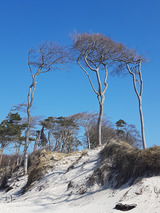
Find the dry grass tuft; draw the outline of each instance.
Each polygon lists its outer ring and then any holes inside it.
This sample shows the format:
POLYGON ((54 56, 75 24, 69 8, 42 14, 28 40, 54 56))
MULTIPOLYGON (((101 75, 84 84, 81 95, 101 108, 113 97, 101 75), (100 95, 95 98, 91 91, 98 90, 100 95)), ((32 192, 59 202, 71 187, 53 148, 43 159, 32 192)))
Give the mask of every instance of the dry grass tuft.
MULTIPOLYGON (((46 173, 48 169, 54 168, 54 165, 56 161, 60 161, 61 159, 66 157, 69 156, 75 155, 78 153, 76 152, 68 154, 62 153, 54 152, 43 150, 39 150, 35 152, 34 152, 29 156, 28 167, 28 180, 25 188, 24 191, 25 192, 31 188, 31 187, 35 182, 40 180, 46 173)), ((79 153, 83 156, 85 152, 83 151, 79 153)))
POLYGON ((116 183, 114 188, 117 188, 124 184, 128 182, 132 185, 137 178, 154 176, 155 175, 160 175, 160 148, 159 146, 155 146, 144 150, 137 149, 130 146, 130 145, 123 142, 109 142, 105 147, 100 153, 101 158, 101 162, 97 170, 96 169, 90 179, 92 185, 96 182, 102 185, 104 185, 106 180, 110 181, 108 182, 113 182, 114 179, 116 183))
POLYGON ((62 153, 53 152, 44 150, 39 150, 35 152, 34 152, 29 156, 28 167, 28 180, 25 188, 24 191, 25 193, 28 189, 32 188, 30 187, 36 182, 34 181, 39 181, 46 173, 48 169, 53 168, 54 168, 54 163, 57 161, 61 160, 64 156, 64 154, 62 153))

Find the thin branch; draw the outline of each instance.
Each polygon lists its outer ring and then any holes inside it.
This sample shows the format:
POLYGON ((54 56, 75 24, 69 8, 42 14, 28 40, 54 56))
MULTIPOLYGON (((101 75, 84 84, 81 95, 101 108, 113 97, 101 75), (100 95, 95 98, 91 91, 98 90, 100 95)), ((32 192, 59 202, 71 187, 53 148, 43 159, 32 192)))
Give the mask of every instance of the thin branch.
POLYGON ((102 104, 102 101, 100 99, 100 95, 98 93, 97 98, 100 105, 102 104))
POLYGON ((82 66, 79 61, 79 57, 77 60, 77 62, 78 64, 83 71, 84 71, 88 78, 92 88, 94 92, 98 95, 100 94, 95 90, 95 89, 91 80, 90 76, 87 72, 82 66))
POLYGON ((103 91, 103 95, 106 91, 108 86, 109 85, 105 82, 107 82, 108 72, 107 67, 108 66, 104 65, 105 71, 105 76, 104 83, 105 87, 103 91))
MULTIPOLYGON (((94 59, 92 60, 88 58, 88 56, 87 57, 87 61, 90 62, 88 63, 90 65, 90 67, 92 66, 90 64, 93 64, 95 68, 97 69, 100 65, 99 66, 96 66, 95 62, 94 62, 94 59), (90 63, 90 64, 89 63, 90 63)), ((95 69, 93 68, 93 69, 95 69)))
POLYGON ((84 59, 86 63, 86 64, 88 67, 90 69, 95 72, 97 72, 97 69, 92 68, 88 62, 87 56, 85 56, 84 59))
MULTIPOLYGON (((48 69, 45 70, 45 71, 42 71, 42 69, 41 69, 40 73, 46 73, 49 72, 51 69, 58 69, 58 67, 52 67, 53 64, 57 64, 59 61, 63 59, 63 57, 59 58, 55 60, 47 66, 49 66, 48 69)), ((42 67, 42 68, 44 68, 42 67)))
POLYGON ((102 93, 102 86, 99 74, 99 71, 97 69, 96 74, 99 88, 99 94, 101 97, 102 93))
POLYGON ((33 75, 32 70, 30 64, 30 58, 31 50, 29 50, 28 57, 28 63, 29 69, 32 77, 33 79, 33 75))
POLYGON ((137 90, 136 84, 136 80, 135 75, 131 70, 132 69, 130 69, 128 64, 126 64, 127 66, 127 68, 129 72, 132 76, 133 77, 133 81, 134 89, 139 100, 139 96, 140 96, 137 90))
POLYGON ((138 78, 136 80, 138 83, 141 88, 141 84, 138 78))
POLYGON ((141 85, 140 90, 140 96, 142 96, 143 90, 143 83, 141 69, 141 64, 142 62, 140 60, 139 65, 139 69, 138 67, 139 71, 140 81, 141 85))

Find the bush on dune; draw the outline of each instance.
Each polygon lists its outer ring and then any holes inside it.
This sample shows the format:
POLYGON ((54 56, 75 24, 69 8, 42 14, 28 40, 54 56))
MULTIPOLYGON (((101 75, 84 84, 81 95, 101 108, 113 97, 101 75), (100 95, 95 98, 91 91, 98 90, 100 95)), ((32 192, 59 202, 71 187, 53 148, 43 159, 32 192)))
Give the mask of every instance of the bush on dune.
POLYGON ((124 142, 109 142, 100 153, 101 161, 99 166, 94 172, 89 181, 91 186, 92 185, 96 182, 99 184, 104 185, 107 179, 110 183, 114 183, 114 187, 117 188, 124 184, 128 182, 132 185, 137 178, 154 176, 159 175, 160 175, 160 148, 159 146, 155 146, 150 148, 141 150, 141 149, 134 148, 128 144, 124 142))

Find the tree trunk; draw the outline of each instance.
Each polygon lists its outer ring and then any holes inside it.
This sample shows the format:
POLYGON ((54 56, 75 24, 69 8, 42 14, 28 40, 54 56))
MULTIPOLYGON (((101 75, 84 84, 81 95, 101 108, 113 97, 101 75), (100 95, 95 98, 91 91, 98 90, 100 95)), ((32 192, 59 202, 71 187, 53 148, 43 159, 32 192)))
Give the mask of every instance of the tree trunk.
POLYGON ((39 131, 36 137, 35 143, 34 146, 34 152, 37 151, 37 148, 40 136, 41 132, 42 131, 39 131))
POLYGON ((89 127, 89 123, 88 125, 89 121, 89 118, 88 121, 85 126, 85 133, 87 141, 88 149, 91 149, 90 140, 89 127))
POLYGON ((32 79, 33 81, 30 87, 29 86, 28 101, 28 105, 27 109, 28 121, 27 129, 25 135, 26 139, 25 141, 24 156, 24 175, 26 175, 28 171, 28 154, 29 138, 30 134, 31 120, 30 108, 31 108, 33 101, 33 99, 36 87, 36 75, 31 77, 33 78, 32 79), (33 90, 32 92, 32 88, 33 86, 33 90))
POLYGON ((142 111, 142 97, 143 87, 143 83, 141 69, 141 61, 139 62, 138 73, 137 71, 139 78, 140 79, 136 79, 135 73, 133 73, 129 67, 128 63, 127 66, 127 68, 129 72, 132 76, 133 77, 133 81, 134 89, 138 99, 139 105, 140 120, 141 124, 141 133, 143 148, 146 149, 145 133, 144 128, 143 112, 142 111), (138 82, 140 87, 140 91, 138 94, 137 85, 136 87, 136 82, 138 82))
POLYGON ((98 85, 98 94, 97 96, 99 103, 100 108, 98 121, 97 126, 97 140, 98 146, 101 146, 102 145, 102 141, 100 140, 102 140, 101 136, 102 126, 103 110, 103 106, 105 98, 104 94, 105 94, 107 87, 107 82, 106 84, 107 76, 107 68, 105 65, 105 76, 104 83, 105 87, 103 91, 102 90, 102 86, 99 73, 99 67, 96 72, 96 73, 98 85))
POLYGON ((88 149, 91 149, 90 140, 89 134, 89 130, 87 126, 86 129, 86 133, 87 137, 88 149))
POLYGON ((48 151, 51 151, 51 130, 49 130, 48 135, 48 151))
POLYGON ((5 148, 1 147, 0 152, 0 167, 1 167, 3 155, 3 151, 4 149, 5 148))
MULTIPOLYGON (((105 69, 105 74, 104 83, 104 89, 102 89, 102 85, 99 73, 99 67, 94 68, 90 66, 90 59, 88 63, 88 60, 86 55, 84 59, 86 64, 89 69, 96 73, 97 82, 98 84, 98 91, 96 91, 92 82, 90 76, 87 72, 82 66, 79 62, 79 59, 77 60, 78 64, 82 69, 84 71, 88 78, 92 88, 94 92, 97 96, 97 98, 99 102, 100 107, 100 111, 98 120, 97 125, 97 142, 98 146, 100 146, 102 145, 101 138, 101 129, 102 125, 103 111, 103 106, 105 97, 104 95, 107 89, 108 85, 107 82, 106 84, 108 74, 107 67, 104 63, 103 65, 105 69)), ((92 61, 91 59, 91 61, 94 65, 94 60, 92 61)))
POLYGON ((142 108, 142 100, 140 96, 139 98, 139 111, 140 115, 141 129, 141 133, 142 139, 143 149, 146 149, 145 132, 144 127, 144 122, 142 108))
POLYGON ((99 103, 100 107, 100 109, 97 125, 97 136, 98 146, 101 146, 102 144, 101 137, 102 125, 103 111, 103 103, 99 103))
POLYGON ((20 150, 21 144, 19 144, 17 148, 17 152, 16 155, 17 153, 17 158, 16 165, 20 165, 20 150))
POLYGON ((26 138, 24 152, 24 175, 27 175, 28 169, 28 152, 29 140, 30 126, 28 125, 26 132, 26 138))
POLYGON ((58 143, 58 139, 55 139, 55 145, 53 151, 57 151, 58 143))
POLYGON ((60 148, 62 140, 62 136, 60 135, 61 136, 57 139, 58 141, 58 143, 56 149, 57 152, 60 152, 60 148))

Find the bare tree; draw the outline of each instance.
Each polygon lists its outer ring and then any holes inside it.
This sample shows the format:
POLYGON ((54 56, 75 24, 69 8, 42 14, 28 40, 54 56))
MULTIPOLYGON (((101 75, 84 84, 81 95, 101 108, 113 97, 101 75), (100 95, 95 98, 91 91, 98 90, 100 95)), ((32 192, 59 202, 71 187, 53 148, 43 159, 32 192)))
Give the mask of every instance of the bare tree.
MULTIPOLYGON (((38 145, 41 132, 40 121, 41 121, 43 117, 41 116, 31 116, 30 129, 29 146, 33 141, 34 143, 34 147, 33 151, 36 151, 37 149, 37 147, 38 145)), ((28 120, 28 117, 26 117, 22 119, 22 122, 26 124, 27 124, 28 120)), ((25 146, 24 147, 25 149, 25 146)))
POLYGON ((142 107, 142 100, 143 84, 141 69, 141 65, 142 61, 141 59, 137 61, 137 65, 131 68, 130 69, 129 63, 126 63, 127 68, 128 72, 132 75, 133 81, 134 90, 137 96, 139 105, 140 120, 141 124, 141 133, 143 146, 144 150, 146 147, 145 132, 144 125, 144 121, 142 107), (138 89, 139 86, 139 91, 138 89))
POLYGON ((83 112, 81 113, 76 114, 73 116, 76 116, 78 120, 79 126, 82 126, 83 127, 85 132, 84 136, 84 140, 86 144, 87 142, 87 148, 90 149, 91 149, 90 136, 90 130, 93 125, 94 122, 95 124, 98 116, 98 113, 93 113, 93 112, 91 113, 83 112))
POLYGON ((139 109, 141 126, 141 134, 143 147, 145 150, 146 146, 145 133, 144 127, 144 123, 142 107, 142 100, 143 86, 143 82, 141 68, 142 62, 146 62, 147 61, 145 57, 141 55, 140 55, 133 49, 131 49, 123 45, 122 44, 122 49, 121 47, 118 51, 117 57, 114 58, 115 63, 117 63, 118 67, 117 65, 113 72, 114 73, 121 74, 125 72, 126 69, 131 76, 132 76, 133 82, 134 90, 137 96, 139 105, 139 109))
POLYGON ((52 150, 53 146, 53 143, 50 141, 52 141, 51 138, 52 135, 54 130, 55 122, 56 119, 53 117, 49 117, 44 120, 40 122, 42 126, 43 127, 47 130, 48 134, 47 141, 48 139, 48 150, 52 150), (52 146, 50 145, 52 144, 52 146))
POLYGON ((17 113, 9 113, 9 114, 5 120, 2 120, 4 121, 0 123, 0 163, 1 165, 3 151, 4 149, 5 148, 12 143, 19 140, 21 137, 22 133, 25 128, 25 125, 21 124, 21 118, 19 114, 17 113))
POLYGON ((52 70, 59 69, 61 65, 65 63, 66 61, 67 53, 64 47, 63 47, 58 44, 51 42, 44 42, 43 44, 39 46, 38 50, 30 49, 28 55, 28 64, 30 73, 32 78, 32 82, 29 88, 28 97, 27 113, 28 119, 28 124, 26 132, 26 137, 24 155, 24 174, 27 174, 28 156, 28 150, 29 140, 31 121, 31 116, 30 109, 31 109, 36 88, 37 81, 36 80, 38 75, 43 74, 41 73, 46 73, 52 70))
POLYGON ((72 50, 74 51, 74 55, 76 55, 76 59, 78 64, 83 71, 84 71, 88 78, 92 88, 97 97, 99 104, 100 109, 99 114, 99 116, 97 124, 97 141, 98 145, 102 145, 101 138, 102 119, 103 117, 103 108, 105 97, 105 93, 107 89, 108 85, 107 82, 108 72, 108 68, 111 67, 116 67, 115 58, 118 57, 118 51, 123 48, 121 43, 117 43, 108 37, 101 34, 97 34, 95 33, 91 34, 83 33, 84 34, 80 34, 72 35, 71 37, 73 41, 73 45, 72 50), (98 88, 96 89, 91 78, 91 76, 87 70, 89 70, 95 73, 96 79, 98 84, 98 88), (104 70, 103 81, 101 78, 102 76, 100 72, 100 71, 104 70))
MULTIPOLYGON (((77 122, 77 116, 75 115, 70 115, 72 116, 64 117, 60 117, 56 118, 55 123, 55 130, 56 130, 55 134, 53 133, 55 136, 56 138, 58 135, 59 139, 59 142, 61 142, 61 144, 58 143, 58 148, 60 148, 60 149, 56 151, 60 151, 64 153, 70 153, 78 150, 78 146, 82 145, 81 144, 81 143, 78 139, 79 124, 77 122)), ((57 148, 57 145, 56 146, 57 148)))
MULTIPOLYGON (((115 139, 115 131, 113 127, 112 123, 103 116, 102 127, 102 144, 104 144, 112 140, 113 139, 115 139)), ((96 120, 94 119, 92 119, 89 125, 88 132, 85 131, 85 136, 88 137, 89 137, 90 147, 90 149, 94 149, 97 145, 96 136, 97 135, 96 128, 96 120)), ((87 139, 88 141, 88 138, 87 139)))

